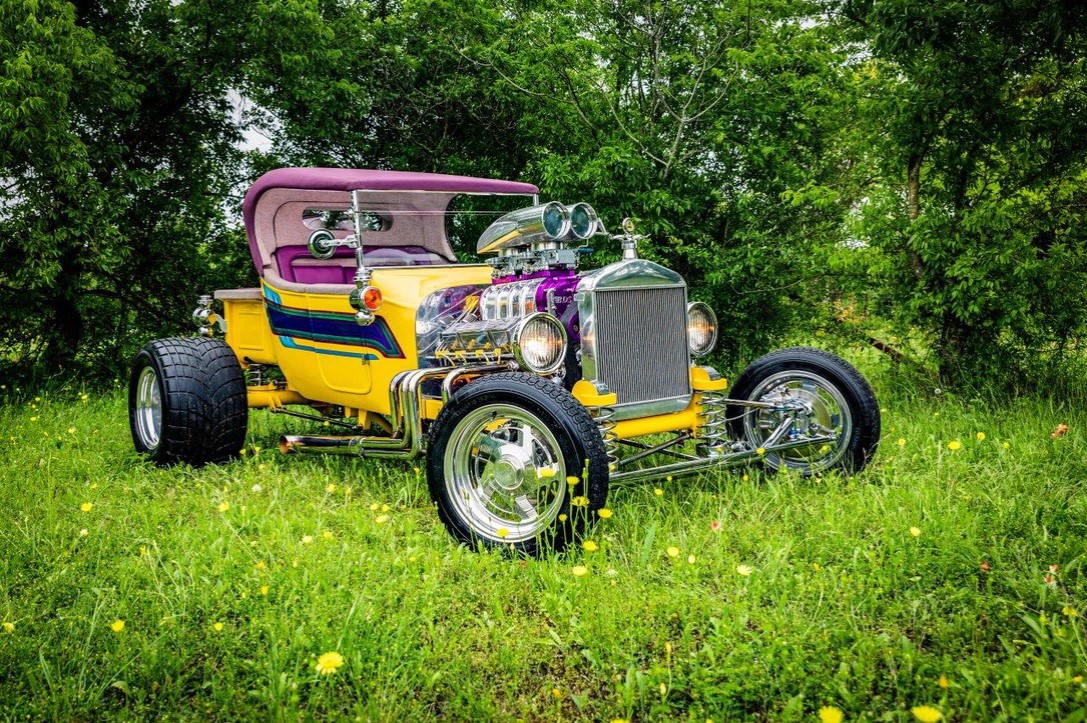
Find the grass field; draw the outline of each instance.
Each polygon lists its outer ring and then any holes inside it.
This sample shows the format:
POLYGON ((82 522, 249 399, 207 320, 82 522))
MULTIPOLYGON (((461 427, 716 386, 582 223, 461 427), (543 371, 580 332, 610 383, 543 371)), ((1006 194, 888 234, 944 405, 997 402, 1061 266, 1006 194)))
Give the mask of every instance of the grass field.
POLYGON ((376 719, 629 720, 816 720, 821 707, 837 708, 847 720, 915 720, 915 707, 928 706, 950 720, 1083 720, 1087 707, 1084 562, 1087 549, 1087 412, 1049 401, 969 402, 947 396, 900 400, 884 392, 884 439, 876 462, 859 477, 809 481, 748 471, 613 490, 608 503, 614 513, 590 534, 599 548, 531 561, 456 547, 437 519, 421 475, 412 465, 308 456, 284 458, 274 449, 284 419, 252 414, 249 453, 236 463, 199 470, 152 468, 132 452, 122 393, 84 398, 73 393, 40 398, 5 396, 0 421, 0 718, 376 719), (329 676, 316 672, 318 655, 339 652, 345 663, 329 676), (1049 433, 1062 421, 1071 431, 1054 441, 1049 433))

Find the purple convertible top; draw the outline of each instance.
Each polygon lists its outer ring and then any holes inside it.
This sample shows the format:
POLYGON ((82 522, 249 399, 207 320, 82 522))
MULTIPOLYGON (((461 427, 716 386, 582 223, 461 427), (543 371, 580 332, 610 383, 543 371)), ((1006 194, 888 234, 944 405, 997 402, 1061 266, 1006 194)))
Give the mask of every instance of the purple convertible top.
POLYGON ((528 183, 439 174, 397 171, 309 167, 276 169, 262 175, 248 191, 242 203, 243 217, 252 254, 259 273, 262 267, 256 235, 256 208, 261 197, 266 191, 278 189, 293 189, 313 191, 332 191, 349 192, 355 190, 402 192, 409 191, 424 191, 440 193, 459 193, 535 195, 539 192, 537 186, 528 183))

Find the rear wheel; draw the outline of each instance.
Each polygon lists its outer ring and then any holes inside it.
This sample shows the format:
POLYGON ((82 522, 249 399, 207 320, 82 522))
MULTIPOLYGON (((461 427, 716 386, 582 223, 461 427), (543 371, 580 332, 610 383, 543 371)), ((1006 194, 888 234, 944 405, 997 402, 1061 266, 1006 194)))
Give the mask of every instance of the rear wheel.
POLYGON ((242 370, 232 349, 221 340, 209 338, 171 338, 150 342, 136 355, 129 384, 129 406, 130 428, 136 449, 157 464, 163 465, 181 462, 196 465, 226 461, 238 455, 245 439, 248 417, 246 384, 242 370))
POLYGON ((599 431, 586 410, 562 386, 529 374, 503 373, 473 381, 458 391, 442 409, 430 433, 427 464, 428 484, 442 521, 458 541, 492 547, 511 546, 531 555, 548 549, 561 550, 606 501, 608 481, 607 460, 599 431))
POLYGON ((798 347, 776 351, 755 361, 738 376, 731 392, 732 398, 791 406, 794 411, 786 412, 729 405, 728 414, 731 435, 755 447, 766 447, 765 464, 772 469, 788 468, 806 476, 835 468, 851 472, 860 471, 874 454, 880 437, 880 412, 874 392, 860 373, 844 359, 818 349, 798 347), (793 421, 782 442, 802 441, 806 437, 834 437, 833 441, 774 452, 771 436, 789 416, 793 421))

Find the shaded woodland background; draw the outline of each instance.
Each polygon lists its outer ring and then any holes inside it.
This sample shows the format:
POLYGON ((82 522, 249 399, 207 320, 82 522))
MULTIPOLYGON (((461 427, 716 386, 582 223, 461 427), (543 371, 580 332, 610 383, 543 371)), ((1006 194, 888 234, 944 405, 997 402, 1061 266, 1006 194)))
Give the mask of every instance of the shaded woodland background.
MULTIPOLYGON (((336 165, 467 174, 536 181, 547 198, 590 201, 610 225, 631 214, 655 240, 643 253, 677 269, 722 317, 721 358, 728 365, 792 337, 876 345, 904 370, 949 386, 1028 391, 1051 386, 1055 371, 1078 368, 1087 334, 1087 6, 1079 2, 870 0, 627 1, 551 0, 252 0, 120 1, 0 0, 0 378, 34 386, 71 378, 112 380, 144 340, 187 330, 198 292, 255 282, 236 210, 248 183, 266 169, 284 165, 336 165), (247 139, 258 133, 271 140, 256 150, 247 139)), ((613 257, 605 246, 591 265, 613 257)))

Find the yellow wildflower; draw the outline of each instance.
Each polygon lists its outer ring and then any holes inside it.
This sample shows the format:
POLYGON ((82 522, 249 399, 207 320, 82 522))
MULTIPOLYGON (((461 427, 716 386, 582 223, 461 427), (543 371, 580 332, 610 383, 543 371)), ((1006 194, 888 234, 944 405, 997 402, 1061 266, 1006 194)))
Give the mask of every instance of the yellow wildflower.
POLYGON ((960 440, 953 440, 948 443, 948 448, 953 451, 961 450, 962 446, 960 440))
POLYGON ((737 573, 743 576, 748 576, 753 573, 753 568, 745 564, 737 565, 736 570, 737 573))
POLYGON ((591 540, 587 540, 583 542, 583 547, 586 551, 591 552, 598 550, 598 544, 591 540))
POLYGON ((508 529, 504 528, 500 528, 496 531, 496 535, 500 538, 504 539, 508 537, 509 533, 508 529))
POLYGON ((334 538, 334 533, 330 530, 325 530, 322 534, 323 538, 327 540, 330 540, 334 538))
POLYGON ((748 482, 750 478, 749 479, 749 475, 745 474, 742 477, 742 481, 744 482, 748 482))
POLYGON ((766 451, 764 447, 758 447, 756 450, 756 454, 760 456, 765 455, 766 451))
POLYGON ((386 514, 382 514, 375 518, 375 523, 380 524, 384 524, 389 521, 390 517, 386 514))
POLYGON ((557 700, 563 698, 563 693, 557 688, 552 688, 551 692, 551 696, 557 700))
POLYGON ((86 528, 82 528, 78 533, 80 537, 84 537, 88 536, 89 532, 86 528))
POLYGON ((221 622, 217 622, 212 625, 212 627, 215 631, 220 632, 224 629, 224 624, 221 622))
POLYGON ((1077 617, 1079 614, 1075 608, 1070 605, 1067 605, 1063 607, 1062 611, 1065 616, 1071 618, 1077 617))
POLYGON ((264 560, 260 560, 255 564, 255 568, 258 570, 264 570, 268 567, 264 560))
POLYGON ((260 587, 260 591, 261 595, 266 596, 269 594, 269 586, 267 585, 263 585, 260 587))
POLYGON ((125 621, 118 619, 110 624, 110 628, 113 632, 118 633, 122 632, 125 627, 125 621))
POLYGON ((318 657, 315 668, 319 674, 328 676, 337 672, 339 668, 343 666, 345 661, 342 655, 337 652, 326 652, 318 657))
POLYGON ((694 564, 696 561, 696 557, 692 554, 688 556, 687 560, 689 564, 694 564))
POLYGON ((1010 443, 1006 441, 1003 441, 1001 445, 1004 450, 1005 448, 1005 450, 1010 448, 1010 443))
POLYGON ((2 625, 5 632, 10 634, 14 633, 15 629, 15 624, 6 620, 2 625))
POLYGON ((93 507, 93 503, 89 502, 85 502, 80 506, 81 512, 89 512, 93 507))
POLYGON ((326 492, 331 494, 335 492, 337 488, 335 484, 331 483, 329 483, 326 487, 326 492))
POLYGON ((379 504, 375 502, 370 505, 369 508, 372 511, 377 511, 379 508, 379 504))
POLYGON ((654 490, 654 494, 659 497, 659 496, 663 496, 664 492, 661 488, 655 488, 654 490))
POLYGON ((942 714, 938 709, 930 706, 918 706, 911 709, 915 718, 923 723, 937 723, 944 718, 942 714))
POLYGON ((986 435, 984 432, 978 431, 975 436, 978 441, 983 441, 986 439, 986 435))
POLYGON ((912 536, 916 537, 920 536, 922 532, 920 528, 914 526, 909 528, 909 532, 912 536))
POLYGON ((557 519, 561 522, 565 522, 568 518, 569 517, 565 514, 560 514, 557 519))
POLYGON ((579 577, 588 574, 588 568, 585 566, 579 566, 581 565, 572 567, 572 573, 575 577, 579 577))
POLYGON ((542 479, 546 479, 554 477, 556 473, 555 469, 549 466, 537 468, 537 477, 542 479))
POLYGON ((898 438, 897 442, 898 446, 903 447, 906 445, 907 441, 905 438, 898 438))
POLYGON ((584 496, 576 496, 571 499, 571 505, 577 507, 584 507, 588 506, 589 502, 588 498, 584 496))
POLYGON ((940 688, 945 689, 949 688, 949 681, 946 675, 940 675, 937 683, 940 688))
POLYGON ((222 501, 218 506, 218 512, 224 513, 230 509, 230 504, 226 501, 222 501))
POLYGON ((305 544, 311 544, 314 540, 314 538, 310 535, 305 535, 302 539, 302 543, 305 544))
POLYGON ((571 486, 576 486, 580 482, 580 478, 573 476, 568 476, 566 479, 568 484, 571 486))
POLYGON ((380 507, 380 511, 384 513, 384 512, 388 512, 390 509, 389 505, 383 503, 380 507))
POLYGON ((77 431, 78 430, 74 427, 68 427, 67 432, 71 435, 75 435, 77 431))
POLYGON ((673 546, 667 548, 666 552, 668 556, 673 558, 677 557, 680 553, 680 548, 673 546))
POLYGON ((601 508, 597 513, 601 519, 608 519, 612 517, 613 513, 609 508, 601 508))
POLYGON ((1072 678, 1072 681, 1077 683, 1081 683, 1085 680, 1083 675, 1077 675, 1072 678))
POLYGON ((821 723, 841 723, 844 718, 843 712, 836 707, 830 706, 824 706, 819 709, 818 714, 821 723))

